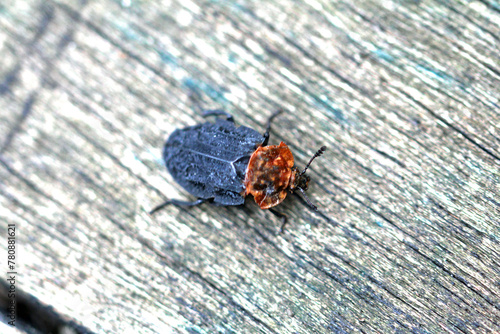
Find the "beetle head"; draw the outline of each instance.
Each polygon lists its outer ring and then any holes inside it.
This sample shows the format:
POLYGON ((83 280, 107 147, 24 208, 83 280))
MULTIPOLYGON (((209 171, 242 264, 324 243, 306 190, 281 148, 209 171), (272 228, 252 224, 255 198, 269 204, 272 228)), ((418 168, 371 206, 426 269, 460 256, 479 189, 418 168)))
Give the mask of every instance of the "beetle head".
POLYGON ((323 146, 315 153, 306 166, 302 172, 299 172, 296 166, 292 168, 292 173, 290 181, 290 191, 292 192, 296 190, 299 190, 308 204, 312 209, 317 210, 316 206, 312 204, 304 192, 308 190, 308 184, 310 180, 309 176, 305 174, 307 170, 315 158, 316 158, 322 155, 326 149, 326 146, 323 146))

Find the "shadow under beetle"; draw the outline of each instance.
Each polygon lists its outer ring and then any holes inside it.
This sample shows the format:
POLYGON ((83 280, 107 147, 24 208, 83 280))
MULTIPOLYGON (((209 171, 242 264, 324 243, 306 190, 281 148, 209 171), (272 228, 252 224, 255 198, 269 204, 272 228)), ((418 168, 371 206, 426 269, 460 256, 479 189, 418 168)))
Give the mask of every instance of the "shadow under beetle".
POLYGON ((210 110, 203 112, 203 116, 226 116, 226 119, 218 118, 215 123, 208 122, 174 131, 166 141, 163 151, 163 159, 169 172, 179 184, 198 199, 192 202, 171 199, 155 207, 149 214, 155 213, 170 204, 181 206, 193 206, 206 202, 221 206, 242 205, 247 195, 252 195, 261 209, 268 209, 282 220, 281 233, 287 220, 285 215, 272 208, 282 202, 287 195, 287 191, 293 192, 300 191, 311 208, 317 211, 317 207, 311 203, 305 194, 310 179, 305 173, 313 160, 323 154, 327 147, 322 147, 316 152, 302 171, 294 166, 294 158, 288 146, 283 142, 278 145, 268 145, 271 122, 282 110, 280 109, 268 118, 266 131, 263 135, 252 129, 244 126, 237 127, 232 116, 222 110, 210 110))

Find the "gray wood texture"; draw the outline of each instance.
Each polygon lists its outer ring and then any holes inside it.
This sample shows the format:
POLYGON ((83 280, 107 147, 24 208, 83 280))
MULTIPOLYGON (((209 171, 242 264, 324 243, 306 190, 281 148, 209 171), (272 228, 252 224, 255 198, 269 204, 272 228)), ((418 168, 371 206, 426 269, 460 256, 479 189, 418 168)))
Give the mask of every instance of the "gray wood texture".
POLYGON ((293 1, 84 1, 5 1, 0 2, 0 198, 1 268, 6 268, 6 224, 17 224, 19 288, 62 315, 95 332, 130 333, 500 333, 500 104, 500 8, 498 2, 485 0, 293 1), (193 95, 204 108, 222 108, 234 115, 236 122, 263 131, 267 117, 280 106, 288 110, 274 122, 270 143, 287 142, 300 168, 322 144, 329 149, 310 169, 311 183, 308 195, 321 211, 315 214, 301 199, 290 195, 278 209, 291 219, 284 235, 277 235, 280 221, 269 212, 259 209, 250 197, 243 208, 204 205, 192 208, 169 207, 152 217, 146 212, 166 198, 192 199, 169 175, 161 162, 161 147, 172 130, 203 121, 192 99, 193 95))

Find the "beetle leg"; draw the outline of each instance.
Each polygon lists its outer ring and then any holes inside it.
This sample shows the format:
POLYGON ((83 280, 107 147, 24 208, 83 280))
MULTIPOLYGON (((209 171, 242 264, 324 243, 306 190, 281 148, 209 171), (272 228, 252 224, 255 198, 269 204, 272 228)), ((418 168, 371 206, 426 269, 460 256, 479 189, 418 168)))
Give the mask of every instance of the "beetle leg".
POLYGON ((281 213, 277 211, 272 208, 269 208, 270 212, 271 212, 276 216, 281 219, 282 223, 282 224, 280 228, 280 233, 281 235, 284 231, 284 228, 287 223, 287 217, 286 215, 281 213))
POLYGON ((263 134, 264 140, 262 146, 267 146, 269 139, 270 135, 269 133, 271 128, 271 124, 274 118, 283 112, 283 109, 280 108, 271 115, 268 119, 265 133, 263 134))
POLYGON ((227 117, 227 121, 234 123, 234 119, 233 116, 223 110, 219 109, 214 109, 216 110, 206 110, 202 112, 202 116, 205 117, 214 115, 218 116, 223 115, 227 117))
POLYGON ((207 199, 199 198, 198 200, 191 202, 183 201, 175 199, 172 199, 168 200, 152 209, 149 213, 151 215, 158 211, 162 209, 166 206, 172 204, 178 206, 195 206, 211 200, 212 199, 207 199))

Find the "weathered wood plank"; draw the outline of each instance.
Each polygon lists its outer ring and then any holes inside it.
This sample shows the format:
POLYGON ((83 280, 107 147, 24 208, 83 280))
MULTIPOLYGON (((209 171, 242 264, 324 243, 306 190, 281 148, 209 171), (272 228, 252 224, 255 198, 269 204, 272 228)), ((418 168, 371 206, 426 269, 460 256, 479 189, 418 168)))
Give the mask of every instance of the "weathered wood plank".
POLYGON ((19 287, 64 316, 96 332, 172 332, 301 333, 352 332, 483 333, 500 331, 499 172, 500 160, 499 55, 500 13, 495 2, 439 1, 236 2, 170 1, 166 3, 95 1, 48 1, 5 2, 0 13, 0 214, 2 235, 6 235, 6 224, 17 224, 19 287), (161 166, 161 147, 166 136, 176 128, 202 121, 190 96, 196 96, 205 108, 224 108, 235 116, 237 122, 262 130, 267 116, 279 106, 289 111, 277 120, 270 142, 286 141, 292 148, 300 167, 321 144, 329 149, 311 168, 312 184, 308 194, 322 211, 316 215, 298 198, 287 199, 280 209, 291 219, 285 235, 276 235, 280 222, 249 201, 244 208, 220 208, 207 205, 186 209, 170 207, 152 218, 146 212, 165 198, 189 198, 161 166))

